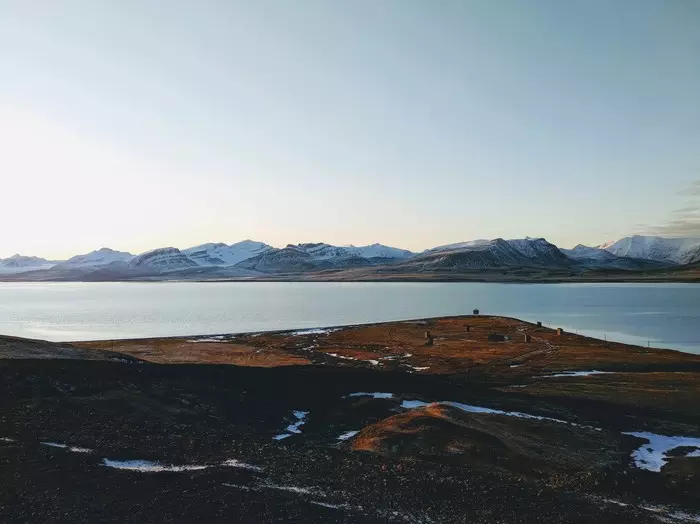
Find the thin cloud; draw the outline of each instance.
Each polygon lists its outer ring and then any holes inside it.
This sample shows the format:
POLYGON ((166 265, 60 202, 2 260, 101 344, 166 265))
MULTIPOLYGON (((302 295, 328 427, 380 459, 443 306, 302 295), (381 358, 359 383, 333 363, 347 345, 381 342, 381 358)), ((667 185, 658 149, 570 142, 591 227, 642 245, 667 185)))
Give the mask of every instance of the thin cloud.
POLYGON ((646 228, 645 233, 658 236, 673 237, 700 237, 700 219, 694 220, 680 220, 672 221, 667 224, 646 228))
POLYGON ((653 235, 672 237, 700 237, 700 179, 693 182, 680 193, 687 198, 685 205, 673 211, 672 215, 667 223, 653 226, 644 226, 639 228, 640 232, 653 235))
POLYGON ((683 192, 683 194, 688 195, 700 196, 700 180, 698 180, 694 182, 683 192))

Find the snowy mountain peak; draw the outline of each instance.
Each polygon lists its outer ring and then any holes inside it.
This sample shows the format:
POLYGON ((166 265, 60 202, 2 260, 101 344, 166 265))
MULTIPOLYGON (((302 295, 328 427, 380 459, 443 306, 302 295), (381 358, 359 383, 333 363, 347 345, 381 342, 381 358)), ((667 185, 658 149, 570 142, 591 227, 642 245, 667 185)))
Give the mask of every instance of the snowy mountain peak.
POLYGON ((0 261, 0 274, 18 273, 43 269, 48 269, 54 266, 55 262, 50 261, 43 258, 32 256, 25 256, 18 254, 16 254, 8 258, 0 261))
POLYGON ((104 265, 116 262, 126 263, 133 259, 134 255, 130 253, 113 250, 109 248, 104 247, 86 254, 74 256, 61 264, 62 266, 79 267, 84 267, 104 265))
POLYGON ((153 250, 134 257, 129 263, 130 267, 136 269, 148 269, 160 272, 165 272, 197 266, 197 263, 191 260, 177 248, 171 247, 166 247, 153 250))
POLYGON ((264 243, 250 240, 245 240, 240 242, 229 245, 222 243, 212 243, 204 244, 183 250, 182 253, 197 264, 201 266, 231 266, 249 258, 259 255, 274 248, 264 243))
POLYGON ((619 257, 623 257, 644 259, 681 264, 686 264, 700 261, 700 238, 669 238, 654 236, 635 235, 612 242, 608 242, 599 247, 619 257))
POLYGON ((414 253, 410 251, 385 245, 379 243, 375 243, 367 246, 361 246, 357 247, 353 246, 346 248, 351 255, 371 259, 406 259, 414 256, 414 253))
POLYGON ((561 249, 562 252, 569 257, 575 260, 591 260, 598 261, 611 260, 616 258, 616 256, 609 252, 603 249, 595 247, 586 246, 582 244, 579 244, 572 249, 561 249))

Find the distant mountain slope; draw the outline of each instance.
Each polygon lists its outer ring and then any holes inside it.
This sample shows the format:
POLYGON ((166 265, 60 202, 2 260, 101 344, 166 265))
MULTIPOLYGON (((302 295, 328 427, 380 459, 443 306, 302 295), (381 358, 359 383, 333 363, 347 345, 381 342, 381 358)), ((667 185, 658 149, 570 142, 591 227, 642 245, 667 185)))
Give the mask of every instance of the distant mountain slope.
POLYGON ((454 251, 477 247, 482 246, 488 244, 492 240, 484 239, 478 239, 474 240, 450 244, 444 245, 439 246, 425 250, 420 254, 428 254, 438 252, 450 251, 454 251))
POLYGON ((235 265, 239 268, 267 273, 280 273, 314 271, 333 269, 344 269, 369 266, 382 263, 389 263, 409 257, 412 252, 378 244, 358 247, 352 246, 344 247, 323 243, 303 243, 295 245, 291 244, 282 249, 272 249, 235 265))
POLYGON ((667 238, 652 236, 635 235, 612 242, 606 243, 598 247, 620 257, 638 258, 682 264, 687 264, 700 261, 700 238, 667 238))
POLYGON ((352 255, 368 259, 405 259, 413 256, 416 254, 410 251, 376 243, 368 246, 348 246, 343 248, 352 255))
POLYGON ((0 279, 7 281, 94 281, 193 279, 318 278, 331 279, 389 275, 393 278, 409 275, 421 274, 433 277, 460 278, 459 272, 472 273, 484 270, 491 278, 500 273, 554 275, 563 278, 614 271, 631 272, 662 271, 700 262, 700 239, 675 239, 635 236, 594 247, 579 244, 574 249, 560 249, 543 238, 474 240, 438 246, 418 253, 377 243, 365 246, 338 246, 322 242, 290 244, 280 250, 262 242, 247 240, 233 244, 209 243, 182 250, 172 247, 156 249, 135 256, 130 253, 104 248, 60 262, 17 255, 0 261, 0 279))
POLYGON ((165 272, 179 270, 197 266, 197 263, 191 260, 178 249, 171 247, 166 247, 144 253, 132 259, 129 263, 129 268, 134 269, 144 270, 148 269, 157 272, 165 272))
POLYGON ((572 261, 555 246, 544 239, 527 239, 506 240, 500 239, 463 243, 443 246, 437 250, 430 250, 407 261, 403 265, 416 269, 423 272, 434 270, 448 270, 452 271, 526 267, 549 267, 564 268, 571 265, 572 261))
POLYGON ((658 269, 677 265, 672 262, 626 257, 619 257, 610 252, 600 248, 585 246, 580 244, 572 249, 562 249, 561 251, 569 257, 574 260, 582 267, 588 269, 612 269, 635 270, 637 271, 644 270, 658 269))
POLYGON ((250 240, 246 240, 229 245, 222 243, 209 243, 182 250, 182 253, 201 266, 232 266, 242 261, 261 254, 274 248, 264 243, 250 240))
POLYGON ((40 257, 28 256, 24 256, 16 254, 8 258, 0 260, 0 274, 8 274, 19 273, 29 271, 47 269, 52 267, 57 263, 40 257))
POLYGON ((569 257, 576 260, 588 260, 607 261, 614 260, 618 257, 612 253, 601 248, 595 247, 591 247, 580 244, 571 249, 561 249, 561 251, 569 257))
POLYGON ((60 264, 61 267, 69 267, 74 268, 107 265, 116 262, 128 263, 135 257, 132 253, 117 251, 105 247, 98 250, 93 251, 87 254, 75 256, 60 264))

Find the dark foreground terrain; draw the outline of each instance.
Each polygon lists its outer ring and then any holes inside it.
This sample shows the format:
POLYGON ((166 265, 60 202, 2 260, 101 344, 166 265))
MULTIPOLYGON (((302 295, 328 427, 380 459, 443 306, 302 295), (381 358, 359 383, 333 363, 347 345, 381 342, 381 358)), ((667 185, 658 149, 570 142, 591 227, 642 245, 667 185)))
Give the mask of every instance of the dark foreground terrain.
POLYGON ((298 332, 78 343, 72 346, 17 339, 0 339, 0 522, 385 522, 408 523, 495 522, 700 522, 700 357, 676 352, 609 343, 499 317, 461 317, 298 332))

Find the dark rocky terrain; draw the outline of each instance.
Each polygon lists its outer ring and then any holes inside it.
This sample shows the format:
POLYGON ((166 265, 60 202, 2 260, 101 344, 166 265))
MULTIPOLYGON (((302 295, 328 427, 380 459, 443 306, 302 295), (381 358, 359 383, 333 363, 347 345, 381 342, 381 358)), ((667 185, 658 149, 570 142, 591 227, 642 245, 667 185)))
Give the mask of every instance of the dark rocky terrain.
POLYGON ((700 483, 700 357, 671 351, 608 343, 500 317, 462 317, 296 332, 93 342, 65 345, 5 338, 0 341, 0 521, 5 522, 503 522, 697 522, 700 516, 697 494, 700 483))

